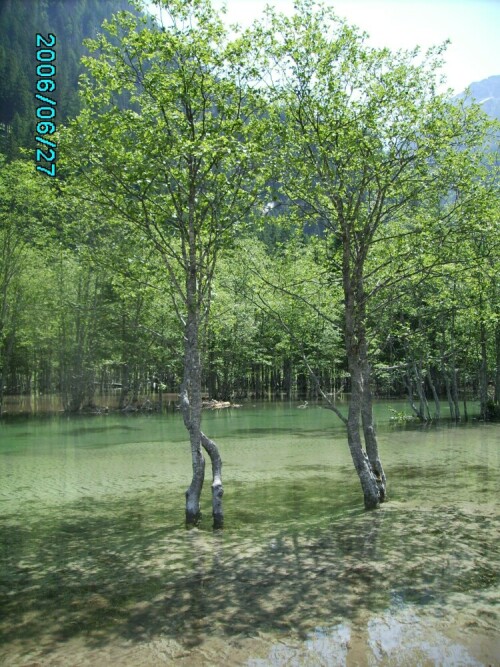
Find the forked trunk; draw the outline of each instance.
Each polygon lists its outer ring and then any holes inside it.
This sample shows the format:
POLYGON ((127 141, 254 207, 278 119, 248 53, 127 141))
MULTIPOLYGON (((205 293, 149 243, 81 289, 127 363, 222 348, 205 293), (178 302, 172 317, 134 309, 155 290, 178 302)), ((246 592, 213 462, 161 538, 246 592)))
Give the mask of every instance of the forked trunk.
POLYGON ((361 407, 361 414, 363 431, 366 450, 369 462, 378 487, 379 497, 379 501, 382 502, 386 499, 386 478, 379 455, 378 444, 373 417, 373 403, 370 382, 370 366, 367 356, 366 341, 364 341, 362 347, 362 369, 361 380, 362 384, 361 407))
POLYGON ((193 474, 191 483, 185 494, 186 496, 186 526, 194 526, 198 525, 201 519, 201 515, 200 498, 204 480, 205 462, 201 449, 191 442, 192 460, 192 466, 193 474))
POLYGON ((201 441, 204 448, 210 457, 212 465, 212 506, 213 528, 218 529, 223 527, 224 518, 223 511, 222 498, 224 492, 222 482, 222 461, 215 443, 206 436, 205 434, 201 433, 201 441))
POLYGON ((186 492, 186 525, 191 526, 197 525, 201 518, 200 498, 204 480, 205 462, 201 447, 201 412, 202 408, 201 385, 201 364, 198 340, 199 328, 196 313, 189 312, 185 330, 184 377, 180 397, 180 405, 185 426, 189 433, 192 459, 192 481, 186 492))
POLYGON ((223 527, 223 512, 222 499, 223 495, 222 476, 222 462, 216 444, 201 431, 202 400, 201 380, 202 380, 199 346, 199 325, 197 315, 193 313, 188 316, 185 331, 185 348, 184 381, 181 389, 180 402, 184 423, 189 433, 192 458, 192 481, 186 492, 186 526, 196 526, 201 520, 200 498, 204 481, 205 463, 202 447, 206 450, 210 457, 212 466, 212 503, 213 527, 217 529, 223 527))
POLYGON ((375 509, 386 498, 386 479, 379 456, 372 411, 372 399, 370 385, 370 369, 367 350, 365 297, 362 274, 362 257, 353 276, 350 269, 351 257, 345 244, 344 251, 343 282, 345 301, 345 336, 348 365, 351 377, 351 393, 347 423, 348 442, 353 462, 359 478, 363 492, 365 509, 375 509), (361 434, 361 422, 366 451, 362 449, 361 434))
POLYGON ((381 500, 381 496, 378 483, 368 456, 362 447, 360 428, 360 421, 362 410, 362 381, 361 372, 358 365, 351 365, 351 396, 349 404, 347 427, 348 443, 352 459, 360 481, 364 497, 364 504, 366 509, 373 509, 379 506, 381 500))

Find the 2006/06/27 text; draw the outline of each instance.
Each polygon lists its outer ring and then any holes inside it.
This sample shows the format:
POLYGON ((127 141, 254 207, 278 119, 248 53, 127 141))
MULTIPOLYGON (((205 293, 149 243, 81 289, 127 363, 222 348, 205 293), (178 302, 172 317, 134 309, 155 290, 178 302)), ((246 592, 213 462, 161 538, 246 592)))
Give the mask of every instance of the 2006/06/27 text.
POLYGON ((56 86, 55 78, 56 67, 53 63, 56 59, 56 52, 53 48, 56 44, 56 35, 49 33, 46 38, 37 32, 36 37, 36 44, 37 50, 36 55, 37 65, 36 70, 37 78, 35 99, 43 104, 36 109, 37 124, 35 141, 43 145, 43 149, 37 147, 36 154, 37 170, 45 173, 52 177, 56 176, 56 143, 46 137, 55 133, 56 129, 55 121, 57 101, 45 93, 54 93, 56 86), (40 164, 43 160, 47 166, 40 164))

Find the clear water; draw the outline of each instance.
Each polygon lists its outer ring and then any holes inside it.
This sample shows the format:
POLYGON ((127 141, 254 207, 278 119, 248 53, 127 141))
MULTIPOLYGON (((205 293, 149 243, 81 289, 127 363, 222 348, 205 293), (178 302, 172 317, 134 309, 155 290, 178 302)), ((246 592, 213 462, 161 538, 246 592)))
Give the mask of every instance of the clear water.
POLYGON ((500 485, 500 425, 484 424, 397 427, 389 424, 388 403, 380 402, 377 407, 380 448, 389 483, 390 500, 378 511, 366 514, 342 429, 334 415, 314 405, 298 411, 295 404, 249 404, 238 410, 205 413, 204 430, 219 443, 224 463, 226 530, 211 532, 209 467, 203 498, 204 521, 200 529, 188 531, 183 528, 183 493, 191 477, 189 449, 180 415, 18 419, 0 423, 0 665, 250 665, 500 665, 498 593, 500 552, 498 504, 500 485))

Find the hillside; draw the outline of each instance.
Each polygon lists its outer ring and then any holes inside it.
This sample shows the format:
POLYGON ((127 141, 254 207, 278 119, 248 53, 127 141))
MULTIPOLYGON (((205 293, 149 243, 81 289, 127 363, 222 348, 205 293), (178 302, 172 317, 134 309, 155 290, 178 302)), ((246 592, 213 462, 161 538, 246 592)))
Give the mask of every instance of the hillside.
MULTIPOLYGON (((500 75, 496 75, 480 81, 470 84, 469 89, 473 97, 482 107, 487 114, 499 120, 500 120, 500 75)), ((456 97, 461 98, 465 96, 465 91, 456 97)))
POLYGON ((80 60, 85 50, 82 43, 85 38, 95 36, 104 19, 121 9, 130 9, 127 0, 3 0, 0 4, 0 150, 10 158, 19 157, 19 147, 32 147, 34 143, 35 127, 36 123, 34 97, 37 78, 36 73, 36 34, 46 35, 50 32, 56 36, 56 89, 51 96, 57 100, 57 121, 62 122, 79 112, 78 79, 81 69, 80 60))

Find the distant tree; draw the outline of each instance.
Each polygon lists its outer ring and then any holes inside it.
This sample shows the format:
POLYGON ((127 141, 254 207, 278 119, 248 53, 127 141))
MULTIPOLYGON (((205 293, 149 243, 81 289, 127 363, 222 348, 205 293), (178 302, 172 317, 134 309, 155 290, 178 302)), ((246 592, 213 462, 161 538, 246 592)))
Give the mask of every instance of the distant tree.
POLYGON ((6 165, 3 156, 0 160, 0 414, 1 414, 4 389, 9 365, 19 334, 20 323, 27 313, 28 292, 31 288, 24 276, 33 274, 27 271, 27 265, 43 241, 45 235, 41 222, 51 217, 51 193, 43 179, 36 171, 33 164, 17 161, 6 165))

